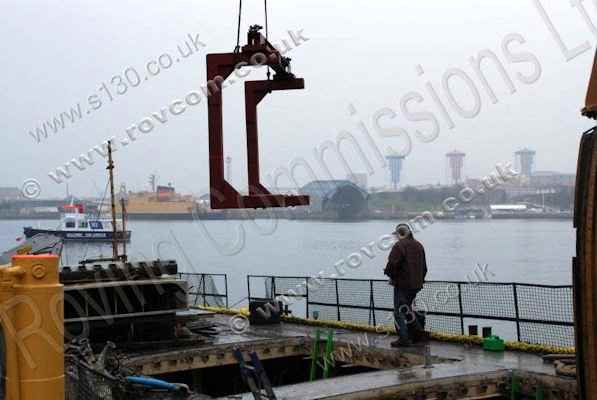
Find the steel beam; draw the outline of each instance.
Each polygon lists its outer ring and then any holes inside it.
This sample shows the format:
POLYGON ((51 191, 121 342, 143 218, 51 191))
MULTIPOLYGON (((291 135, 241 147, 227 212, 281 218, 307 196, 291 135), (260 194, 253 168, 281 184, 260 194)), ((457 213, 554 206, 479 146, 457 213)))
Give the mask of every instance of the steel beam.
POLYGON ((212 209, 262 208, 309 205, 309 196, 295 196, 271 194, 260 182, 257 118, 257 105, 269 93, 275 90, 304 89, 304 79, 296 78, 290 71, 290 60, 282 56, 259 32, 260 27, 254 25, 249 31, 246 45, 238 52, 207 55, 207 81, 209 145, 210 173, 210 200, 212 209), (225 168, 222 101, 222 89, 227 78, 235 71, 248 66, 267 66, 272 68, 275 74, 272 79, 245 82, 245 105, 247 113, 246 119, 249 189, 248 195, 241 195, 225 178, 225 168))

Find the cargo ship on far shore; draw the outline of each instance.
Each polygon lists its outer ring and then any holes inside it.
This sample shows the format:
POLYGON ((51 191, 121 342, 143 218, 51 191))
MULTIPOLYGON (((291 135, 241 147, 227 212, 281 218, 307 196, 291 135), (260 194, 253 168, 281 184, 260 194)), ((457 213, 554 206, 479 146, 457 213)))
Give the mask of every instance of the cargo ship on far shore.
MULTIPOLYGON (((128 192, 125 199, 126 209, 126 213, 129 220, 182 220, 205 219, 221 219, 225 218, 224 213, 214 211, 200 205, 198 201, 191 195, 183 195, 176 192, 173 186, 170 184, 166 186, 158 185, 156 186, 152 185, 152 191, 134 192, 128 192)), ((116 213, 121 215, 122 211, 119 206, 116 213)))

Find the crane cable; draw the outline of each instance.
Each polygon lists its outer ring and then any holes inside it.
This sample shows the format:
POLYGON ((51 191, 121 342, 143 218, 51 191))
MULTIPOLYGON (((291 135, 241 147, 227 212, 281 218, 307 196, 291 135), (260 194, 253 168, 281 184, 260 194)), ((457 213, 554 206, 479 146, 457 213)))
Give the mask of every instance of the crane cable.
POLYGON ((268 13, 267 0, 264 0, 265 21, 265 29, 266 39, 268 39, 268 13))
MULTIPOLYGON (((265 24, 265 35, 267 41, 268 39, 268 13, 267 0, 264 0, 264 4, 265 24)), ((270 69, 268 64, 267 69, 267 79, 270 80, 270 69)))
MULTIPOLYGON (((240 50, 240 30, 241 26, 242 8, 242 0, 239 0, 238 22, 237 25, 237 36, 236 45, 234 51, 237 54, 240 50)), ((265 27, 265 37, 267 41, 269 37, 268 11, 267 0, 264 0, 265 27)), ((268 65, 267 70, 267 75, 268 81, 270 78, 270 69, 268 65)))
POLYGON ((237 31, 237 37, 236 46, 234 50, 235 54, 236 53, 240 51, 240 29, 241 25, 242 5, 242 0, 239 0, 238 22, 237 31))

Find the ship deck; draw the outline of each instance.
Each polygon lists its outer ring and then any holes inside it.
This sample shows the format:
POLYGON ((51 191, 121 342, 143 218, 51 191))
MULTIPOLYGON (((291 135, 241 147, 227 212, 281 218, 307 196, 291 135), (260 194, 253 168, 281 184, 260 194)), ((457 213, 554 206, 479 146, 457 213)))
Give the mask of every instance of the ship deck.
MULTIPOLYGON (((479 346, 430 341, 428 346, 414 346, 402 349, 394 349, 390 345, 395 336, 338 329, 334 329, 334 360, 349 366, 357 366, 369 369, 365 372, 309 382, 302 382, 274 387, 278 398, 290 400, 341 399, 427 398, 450 399, 503 398, 514 376, 518 376, 522 388, 532 395, 539 388, 546 393, 544 398, 562 399, 573 398, 576 388, 576 380, 557 376, 553 365, 545 363, 539 355, 509 351, 495 353, 482 350, 479 346), (431 367, 424 367, 427 352, 431 367)), ((294 323, 282 323, 277 325, 250 326, 241 332, 231 329, 230 316, 205 312, 203 316, 211 319, 218 333, 209 344, 174 349, 154 349, 150 351, 128 353, 125 364, 135 368, 142 374, 157 376, 187 371, 198 371, 211 368, 237 364, 233 354, 234 349, 239 348, 244 352, 255 351, 263 361, 293 357, 308 359, 317 328, 294 323)), ((253 399, 252 394, 247 393, 217 397, 221 399, 253 399)), ((327 333, 328 329, 319 328, 327 333)))

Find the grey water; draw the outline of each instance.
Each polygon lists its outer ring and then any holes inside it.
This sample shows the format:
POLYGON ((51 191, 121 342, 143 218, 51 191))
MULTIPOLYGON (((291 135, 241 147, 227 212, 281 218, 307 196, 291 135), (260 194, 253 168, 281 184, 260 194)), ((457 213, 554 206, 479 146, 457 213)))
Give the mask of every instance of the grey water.
MULTIPOLYGON (((390 221, 335 222, 317 221, 267 220, 249 221, 228 220, 168 222, 131 221, 128 225, 132 231, 132 239, 127 248, 130 260, 175 259, 181 272, 227 273, 231 305, 247 296, 246 276, 250 274, 293 276, 312 276, 384 279, 383 270, 389 250, 386 235, 393 230, 395 223, 390 221), (343 274, 334 266, 343 264, 350 265, 343 274)), ((426 247, 430 280, 469 280, 480 275, 474 271, 486 270, 485 279, 495 282, 517 282, 562 285, 571 283, 571 259, 574 253, 575 240, 572 222, 567 220, 472 220, 468 221, 437 221, 415 235, 426 247)), ((111 255, 111 245, 68 243, 63 252, 62 265, 76 265, 80 259, 111 255)), ((0 249, 4 250, 14 246, 25 225, 54 228, 59 221, 16 221, 0 221, 0 249)))

